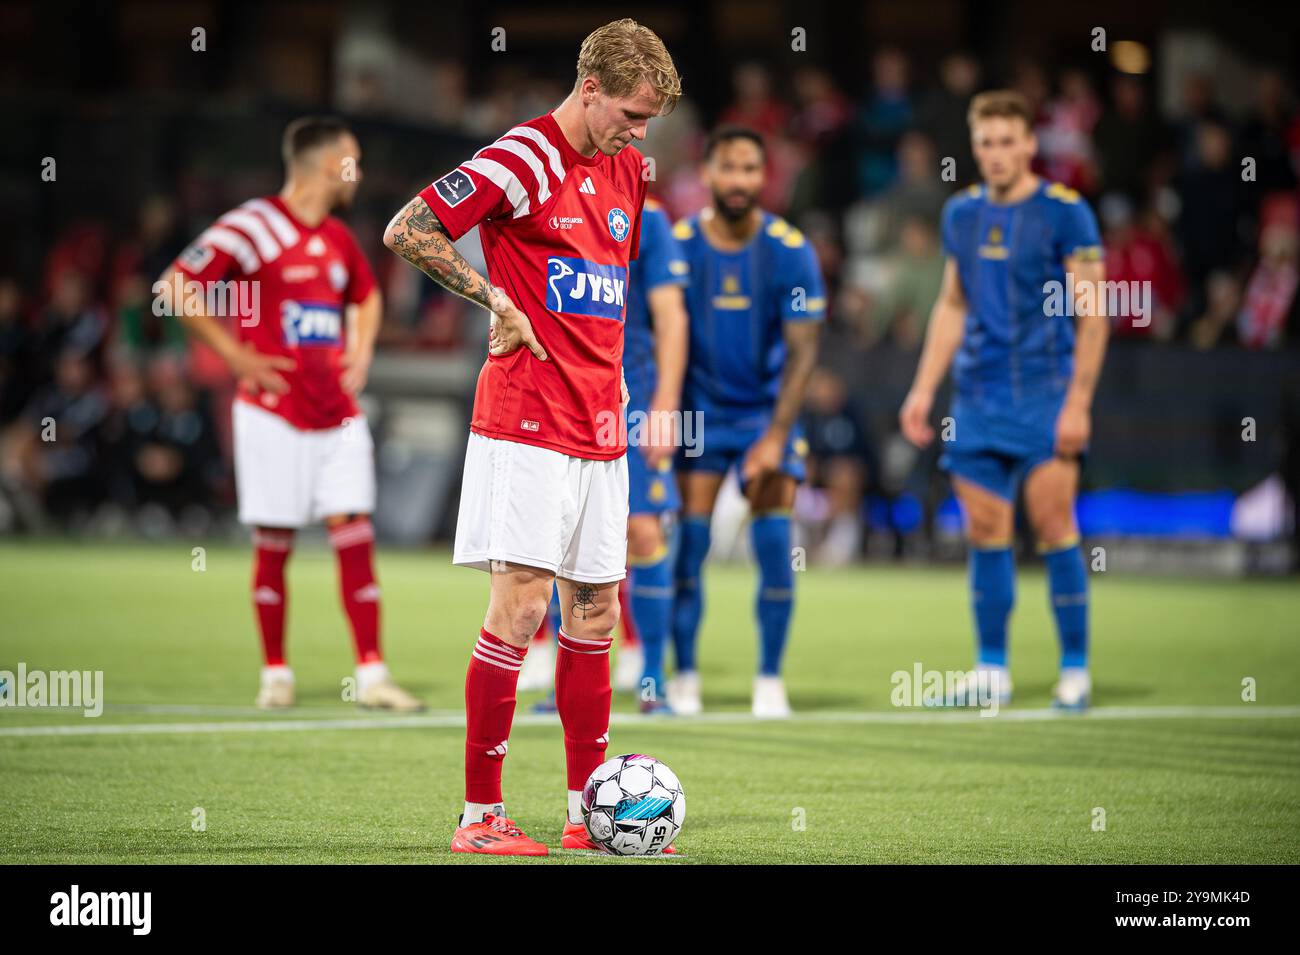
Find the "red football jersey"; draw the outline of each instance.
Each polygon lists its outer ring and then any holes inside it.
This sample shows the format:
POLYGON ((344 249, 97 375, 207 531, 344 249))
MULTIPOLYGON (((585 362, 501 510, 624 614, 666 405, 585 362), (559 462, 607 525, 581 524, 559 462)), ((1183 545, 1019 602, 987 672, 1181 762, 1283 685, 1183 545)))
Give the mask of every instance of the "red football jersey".
POLYGON ((539 362, 525 346, 506 356, 488 356, 478 378, 471 429, 485 436, 536 445, 577 457, 606 461, 625 454, 620 382, 629 261, 637 255, 641 209, 646 195, 642 153, 629 145, 615 156, 583 157, 569 144, 552 115, 546 114, 513 128, 419 194, 455 240, 477 224, 492 284, 500 286, 527 316, 549 359, 539 362))
POLYGON ((169 272, 177 271, 211 289, 210 283, 229 282, 231 292, 221 300, 237 337, 263 353, 288 356, 296 362, 296 369, 280 373, 290 385, 285 395, 239 393, 239 399, 263 407, 303 430, 333 428, 359 413, 355 400, 340 385, 340 362, 346 343, 345 306, 362 302, 375 286, 374 274, 347 225, 330 215, 314 228, 299 222, 277 195, 251 200, 221 217, 179 255, 169 272))

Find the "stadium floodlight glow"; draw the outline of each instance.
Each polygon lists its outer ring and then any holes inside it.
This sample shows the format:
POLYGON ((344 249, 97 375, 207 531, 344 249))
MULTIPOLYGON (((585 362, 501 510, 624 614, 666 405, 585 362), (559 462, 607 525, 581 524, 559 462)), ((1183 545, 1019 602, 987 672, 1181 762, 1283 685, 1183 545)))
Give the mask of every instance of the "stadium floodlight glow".
POLYGON ((1151 58, 1149 51, 1145 45, 1137 41, 1123 40, 1114 42, 1111 49, 1111 60, 1116 69, 1126 74, 1144 74, 1149 71, 1151 58))

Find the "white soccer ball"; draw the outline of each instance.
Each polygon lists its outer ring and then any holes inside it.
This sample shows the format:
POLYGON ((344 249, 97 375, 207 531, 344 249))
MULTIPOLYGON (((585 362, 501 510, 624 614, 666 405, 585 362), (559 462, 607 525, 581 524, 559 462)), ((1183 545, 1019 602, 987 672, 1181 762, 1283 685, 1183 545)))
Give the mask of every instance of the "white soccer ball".
POLYGON ((593 841, 610 853, 620 855, 659 855, 672 843, 680 830, 685 818, 685 796, 678 778, 666 765, 647 755, 629 754, 611 758, 595 769, 584 787, 582 795, 582 811, 587 830, 593 841))

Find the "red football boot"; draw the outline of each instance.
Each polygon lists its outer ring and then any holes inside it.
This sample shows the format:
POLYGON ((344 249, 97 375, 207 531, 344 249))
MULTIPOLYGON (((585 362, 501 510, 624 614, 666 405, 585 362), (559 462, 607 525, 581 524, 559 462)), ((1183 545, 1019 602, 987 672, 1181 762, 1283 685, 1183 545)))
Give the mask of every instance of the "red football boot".
MULTIPOLYGON (((563 849, 605 851, 592 840, 584 824, 566 821, 561 838, 561 846, 563 849)), ((670 845, 663 850, 662 854, 676 854, 675 846, 670 845)))
POLYGON ((454 834, 450 851, 499 855, 542 856, 549 854, 546 846, 526 836, 512 820, 487 813, 483 821, 458 828, 454 834))

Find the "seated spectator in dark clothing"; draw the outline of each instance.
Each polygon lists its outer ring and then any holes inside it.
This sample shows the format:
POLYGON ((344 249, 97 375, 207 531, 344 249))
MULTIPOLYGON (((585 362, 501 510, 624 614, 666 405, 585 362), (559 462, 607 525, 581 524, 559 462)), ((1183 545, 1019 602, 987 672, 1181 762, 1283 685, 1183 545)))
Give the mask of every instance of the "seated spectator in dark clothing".
POLYGON ((187 381, 180 361, 169 355, 154 360, 149 369, 148 378, 152 401, 157 414, 153 429, 141 436, 133 457, 136 492, 141 505, 158 504, 176 518, 187 507, 210 507, 214 500, 216 486, 222 475, 221 458, 211 420, 198 392, 187 381))
POLYGON ((26 325, 22 311, 22 296, 18 284, 10 278, 0 279, 0 426, 7 424, 19 414, 30 398, 36 383, 34 377, 33 334, 26 325))
POLYGON ((96 384, 93 366, 85 354, 67 349, 56 360, 54 382, 39 390, 6 436, 3 458, 5 477, 17 481, 26 490, 41 499, 48 514, 58 519, 69 522, 88 515, 103 498, 103 475, 98 433, 109 408, 96 384))
MULTIPOLYGON (((1194 293, 1202 288, 1212 272, 1233 270, 1242 264, 1244 253, 1241 218, 1243 209, 1241 171, 1232 152, 1232 142, 1228 129, 1219 122, 1208 121, 1200 124, 1198 140, 1198 163, 1180 173, 1175 184, 1182 203, 1177 228, 1187 280, 1194 293)), ((1197 312, 1205 306, 1203 301, 1192 303, 1197 312)))
POLYGON ((136 458, 157 428, 160 416, 159 409, 147 394, 144 376, 134 359, 120 356, 110 364, 109 389, 111 409, 101 430, 106 474, 107 494, 112 503, 126 511, 133 511, 140 505, 140 490, 137 484, 136 458))
POLYGON ((813 493, 804 495, 805 505, 799 517, 802 525, 811 532, 815 561, 835 566, 847 564, 859 556, 862 538, 861 508, 871 454, 868 433, 852 404, 843 380, 833 371, 823 367, 815 370, 807 388, 803 419, 808 445, 808 486, 813 493))
POLYGON ((53 377, 53 363, 57 357, 70 350, 88 358, 93 368, 97 366, 98 354, 106 333, 108 322, 104 309, 93 302, 88 281, 81 273, 72 269, 63 269, 55 280, 50 302, 45 308, 35 329, 33 351, 41 359, 36 370, 42 384, 53 377))
POLYGON ((1100 165, 1101 187, 1104 193, 1122 193, 1136 209, 1144 206, 1148 195, 1148 179, 1153 164, 1159 155, 1169 147, 1169 133, 1160 119, 1150 107, 1147 92, 1142 80, 1133 76, 1120 74, 1112 80, 1112 108, 1101 115, 1094 132, 1094 140, 1100 165))

